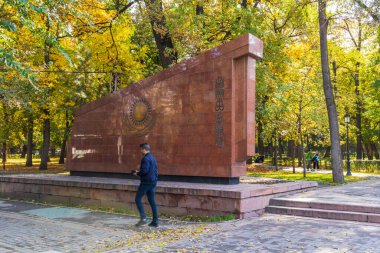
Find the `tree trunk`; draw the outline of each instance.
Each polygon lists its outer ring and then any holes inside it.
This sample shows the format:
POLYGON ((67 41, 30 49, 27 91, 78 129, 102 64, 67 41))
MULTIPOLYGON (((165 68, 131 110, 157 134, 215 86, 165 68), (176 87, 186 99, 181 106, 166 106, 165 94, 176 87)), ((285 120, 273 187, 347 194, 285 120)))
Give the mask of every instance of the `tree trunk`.
POLYGON ((335 99, 337 99, 337 84, 336 86, 337 82, 337 69, 336 62, 334 61, 332 62, 333 76, 332 82, 333 86, 333 90, 335 99))
MULTIPOLYGON (((50 136, 50 114, 49 109, 43 107, 42 112, 43 117, 44 115, 43 124, 43 140, 41 152, 40 154, 41 160, 39 167, 39 170, 47 170, 47 164, 49 160, 49 156, 50 136)), ((45 42, 44 43, 44 64, 45 64, 44 68, 48 70, 50 67, 50 56, 51 50, 52 44, 51 46, 51 41, 46 38, 45 42)), ((46 17, 46 24, 45 22, 47 32, 51 31, 50 30, 50 22, 48 17, 46 17)))
POLYGON ((331 153, 331 146, 328 146, 325 151, 324 158, 326 158, 330 157, 331 153))
POLYGON ((303 176, 306 177, 306 164, 305 159, 304 144, 302 130, 302 95, 300 101, 299 99, 298 123, 298 133, 300 140, 300 152, 299 152, 302 157, 303 171, 303 176))
POLYGON ((364 145, 362 148, 363 150, 362 158, 365 159, 367 151, 367 149, 365 148, 367 148, 365 144, 364 145))
POLYGON ((169 30, 167 26, 165 16, 163 12, 162 0, 144 0, 146 6, 149 14, 150 23, 152 28, 152 30, 157 47, 162 66, 162 67, 167 68, 172 64, 177 62, 177 52, 175 51, 171 36, 170 35, 169 30))
POLYGON ((380 159, 378 150, 377 149, 376 144, 372 142, 371 143, 371 144, 376 161, 377 160, 379 160, 380 159))
POLYGON ((259 120, 258 122, 258 127, 257 131, 258 139, 258 153, 261 155, 265 155, 264 144, 263 136, 262 131, 263 133, 263 127, 261 122, 259 120))
POLYGON ((356 107, 356 125, 357 129, 356 136, 356 142, 357 146, 356 150, 357 152, 356 156, 357 160, 359 160, 363 159, 362 138, 362 129, 361 125, 362 111, 362 105, 360 97, 359 84, 359 63, 356 64, 355 79, 355 90, 357 98, 356 107))
POLYGON ((61 151, 59 160, 59 164, 64 164, 67 151, 66 150, 66 145, 67 139, 68 138, 64 137, 61 147, 61 151))
POLYGON ((303 172, 303 176, 306 177, 306 162, 304 148, 303 138, 301 134, 300 139, 301 137, 301 152, 302 156, 303 172))
POLYGON ((70 132, 71 129, 70 124, 68 117, 68 113, 66 110, 66 123, 64 135, 61 147, 61 152, 59 160, 59 164, 64 164, 64 159, 66 156, 67 151, 66 149, 66 145, 70 132))
MULTIPOLYGON (((55 157, 56 155, 56 150, 55 146, 50 148, 51 157, 55 157)), ((50 156, 48 157, 50 158, 50 156)), ((49 160, 50 163, 50 159, 49 160)))
POLYGON ((49 153, 50 137, 50 118, 49 112, 50 111, 46 110, 44 112, 46 118, 43 121, 43 144, 41 152, 41 162, 39 168, 39 170, 47 170, 47 165, 49 157, 49 153))
POLYGON ((283 143, 281 139, 282 138, 278 138, 278 151, 280 159, 282 159, 282 155, 284 152, 283 143))
POLYGON ((301 167, 302 165, 302 155, 303 155, 301 151, 301 146, 299 143, 297 146, 297 153, 298 163, 298 167, 301 167))
POLYGON ((293 148, 292 155, 292 159, 293 173, 296 173, 295 167, 296 169, 295 162, 296 147, 298 147, 295 145, 295 141, 293 141, 293 146, 292 144, 293 148))
MULTIPOLYGON (((356 124, 357 130, 356 134, 357 154, 357 160, 361 160, 363 158, 362 156, 363 152, 362 133, 362 99, 360 96, 360 92, 359 88, 360 84, 359 72, 360 66, 360 62, 356 62, 354 79, 355 83, 356 103, 356 124)), ((347 22, 345 21, 346 26, 352 41, 355 46, 357 51, 360 53, 361 49, 362 39, 362 30, 361 19, 360 17, 357 19, 358 23, 358 27, 357 31, 358 36, 356 40, 350 30, 350 28, 347 22)))
POLYGON ((22 147, 22 148, 21 152, 22 150, 20 158, 25 158, 26 156, 27 149, 27 145, 24 144, 22 147))
POLYGON ((369 143, 365 143, 366 151, 368 159, 369 160, 373 160, 374 153, 372 147, 373 146, 369 143))
POLYGON ((340 183, 344 183, 343 169, 340 146, 340 140, 339 127, 336 106, 331 83, 330 74, 328 55, 327 34, 328 20, 326 17, 326 0, 318 0, 319 29, 320 35, 320 43, 321 61, 323 81, 323 85, 327 109, 328 113, 330 136, 331 146, 332 160, 333 178, 333 182, 340 183))
POLYGON ((277 137, 275 133, 274 132, 273 139, 273 164, 275 167, 276 172, 278 169, 278 152, 277 137))
POLYGON ((5 164, 7 160, 7 143, 9 136, 9 113, 6 105, 3 101, 2 105, 3 109, 3 113, 4 127, 4 138, 2 144, 2 156, 3 170, 5 170, 5 164))
POLYGON ((3 170, 5 170, 5 164, 7 160, 7 145, 6 141, 3 141, 2 144, 2 158, 3 170))
POLYGON ((28 121, 27 146, 27 152, 26 167, 30 167, 33 166, 32 158, 33 154, 33 115, 29 115, 28 121))
POLYGON ((293 140, 289 140, 288 142, 287 157, 293 157, 294 155, 294 149, 295 141, 293 140))

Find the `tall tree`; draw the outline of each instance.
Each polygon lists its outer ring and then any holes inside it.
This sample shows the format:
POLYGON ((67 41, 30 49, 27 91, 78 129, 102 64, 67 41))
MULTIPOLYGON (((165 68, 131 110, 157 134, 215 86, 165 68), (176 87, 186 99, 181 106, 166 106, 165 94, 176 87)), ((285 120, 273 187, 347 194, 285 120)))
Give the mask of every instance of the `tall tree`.
MULTIPOLYGON (((355 64, 354 77, 355 84, 356 104, 356 128, 357 126, 356 143, 357 146, 356 151, 356 159, 361 160, 363 157, 363 153, 362 130, 362 108, 363 110, 362 100, 360 92, 360 63, 358 60, 355 64)), ((362 47, 362 24, 361 17, 357 17, 358 26, 356 28, 358 32, 357 38, 354 37, 352 30, 347 20, 344 20, 344 28, 348 33, 358 53, 360 54, 362 47)))
POLYGON ((332 159, 333 179, 334 182, 342 183, 344 181, 340 142, 339 126, 338 122, 337 111, 331 81, 328 54, 327 31, 329 19, 326 16, 326 6, 327 0, 318 0, 319 31, 320 35, 320 43, 321 63, 322 69, 323 87, 325 96, 325 100, 327 108, 329 125, 331 146, 332 159))
MULTIPOLYGON (((48 170, 47 164, 48 165, 49 156, 50 140, 50 110, 49 106, 45 104, 42 109, 43 121, 43 138, 41 152, 41 161, 39 166, 39 170, 48 170)), ((46 15, 45 14, 46 38, 43 45, 44 51, 44 68, 49 71, 51 63, 51 53, 52 45, 50 36, 51 24, 52 26, 50 18, 51 13, 50 13, 46 15)), ((46 87, 46 93, 50 93, 50 87, 46 87)), ((48 78, 50 73, 47 73, 48 78)), ((48 82, 51 80, 47 80, 48 82)))
POLYGON ((68 110, 65 110, 65 117, 66 121, 65 125, 64 136, 62 142, 61 148, 61 152, 59 160, 59 164, 64 164, 64 160, 66 156, 67 150, 66 152, 66 148, 67 140, 68 140, 71 129, 71 123, 69 120, 69 114, 68 110))
POLYGON ((1 101, 3 112, 3 118, 4 126, 2 140, 2 148, 1 146, 2 154, 2 161, 4 165, 7 160, 7 152, 8 148, 9 148, 7 144, 8 144, 10 131, 9 130, 9 109, 5 101, 3 95, 1 101))
POLYGON ((33 160, 32 162, 33 152, 33 121, 34 121, 32 113, 28 113, 27 118, 28 116, 27 131, 27 146, 26 163, 26 167, 30 167, 33 166, 33 160))
POLYGON ((148 13, 152 30, 154 37, 158 50, 159 55, 161 60, 161 63, 164 68, 167 68, 174 63, 176 63, 178 58, 177 52, 175 50, 168 26, 167 27, 165 15, 163 11, 162 0, 144 0, 148 13))

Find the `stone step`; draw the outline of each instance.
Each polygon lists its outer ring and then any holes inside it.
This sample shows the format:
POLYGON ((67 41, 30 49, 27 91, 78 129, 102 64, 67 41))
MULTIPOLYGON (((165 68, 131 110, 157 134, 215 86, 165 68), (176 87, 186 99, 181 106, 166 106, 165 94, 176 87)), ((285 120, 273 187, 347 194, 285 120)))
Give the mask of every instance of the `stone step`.
POLYGON ((270 205, 266 207, 266 212, 276 214, 290 215, 297 216, 309 217, 318 218, 340 220, 357 221, 361 222, 380 223, 380 214, 374 213, 352 212, 348 211, 334 210, 329 210, 313 208, 292 207, 276 206, 270 205))
POLYGON ((380 214, 380 206, 371 205, 369 202, 368 205, 361 205, 349 203, 335 203, 321 202, 306 200, 297 200, 286 198, 271 198, 269 205, 272 206, 294 207, 301 208, 308 208, 317 209, 330 210, 341 211, 352 212, 365 213, 380 214))

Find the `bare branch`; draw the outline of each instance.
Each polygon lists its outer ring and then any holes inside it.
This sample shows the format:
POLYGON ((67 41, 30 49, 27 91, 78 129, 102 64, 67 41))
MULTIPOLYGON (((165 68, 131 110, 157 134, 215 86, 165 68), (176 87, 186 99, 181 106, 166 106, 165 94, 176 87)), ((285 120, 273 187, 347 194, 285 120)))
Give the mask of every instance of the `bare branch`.
POLYGON ((111 37, 112 39, 112 43, 111 47, 114 46, 115 46, 116 54, 115 62, 119 61, 118 60, 118 56, 119 54, 117 46, 115 41, 114 38, 112 30, 112 23, 111 23, 109 28, 111 37))
POLYGON ((372 17, 376 23, 379 23, 380 22, 380 18, 378 14, 374 13, 371 9, 371 8, 366 5, 360 0, 354 0, 355 4, 356 3, 372 17))
POLYGON ((133 4, 137 2, 139 0, 135 0, 129 3, 119 10, 118 10, 116 15, 111 19, 114 20, 119 16, 119 15, 123 13, 130 8, 133 4))
POLYGON ((344 20, 344 22, 346 26, 345 28, 343 27, 349 34, 351 39, 354 44, 357 49, 358 47, 358 45, 352 33, 351 32, 349 25, 348 26, 347 20, 344 20))

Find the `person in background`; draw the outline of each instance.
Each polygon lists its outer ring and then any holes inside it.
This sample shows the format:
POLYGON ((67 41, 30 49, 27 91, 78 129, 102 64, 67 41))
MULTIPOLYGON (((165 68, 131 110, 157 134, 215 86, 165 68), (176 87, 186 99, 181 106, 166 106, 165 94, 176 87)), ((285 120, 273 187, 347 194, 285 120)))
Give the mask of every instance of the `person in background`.
POLYGON ((317 152, 313 157, 312 160, 313 164, 313 168, 312 172, 313 171, 317 168, 318 171, 319 169, 319 156, 317 152))

